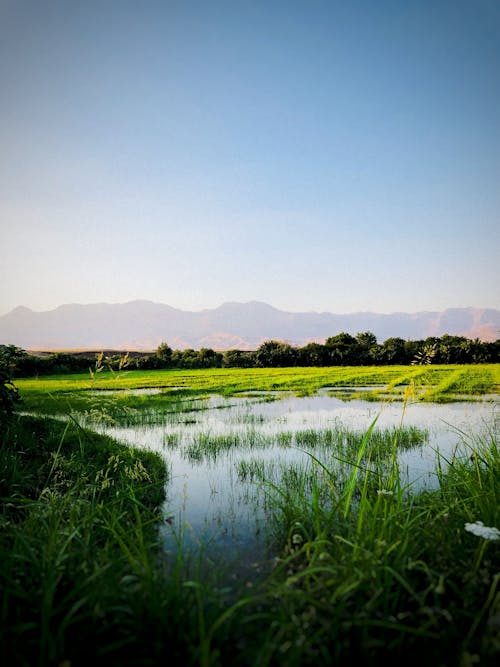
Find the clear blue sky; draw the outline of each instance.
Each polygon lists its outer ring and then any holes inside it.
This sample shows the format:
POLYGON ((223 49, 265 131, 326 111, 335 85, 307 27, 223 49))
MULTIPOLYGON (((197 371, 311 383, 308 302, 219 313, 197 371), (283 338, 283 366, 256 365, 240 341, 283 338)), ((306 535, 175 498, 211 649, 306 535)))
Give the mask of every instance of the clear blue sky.
POLYGON ((372 311, 380 312, 430 310, 464 306, 500 307, 500 4, 497 0, 303 1, 154 2, 0 0, 0 314, 20 304, 42 311, 63 303, 118 302, 143 298, 195 310, 229 301, 261 300, 287 310, 372 311))

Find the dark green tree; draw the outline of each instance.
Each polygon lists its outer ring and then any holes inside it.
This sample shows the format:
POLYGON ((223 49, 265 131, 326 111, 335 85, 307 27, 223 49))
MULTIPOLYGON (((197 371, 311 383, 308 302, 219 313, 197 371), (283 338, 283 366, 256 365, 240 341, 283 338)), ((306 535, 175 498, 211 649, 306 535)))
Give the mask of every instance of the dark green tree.
POLYGON ((376 362, 378 351, 377 338, 371 331, 356 333, 356 340, 358 344, 357 355, 358 353, 358 364, 370 365, 376 362))
POLYGON ((216 352, 210 348, 201 348, 198 352, 198 359, 197 363, 199 368, 207 368, 220 367, 222 364, 222 354, 216 352))
POLYGON ((345 332, 342 332, 334 336, 327 338, 325 342, 325 346, 328 351, 329 362, 333 365, 355 365, 360 363, 359 356, 359 343, 353 336, 345 332))
POLYGON ((374 333, 369 331, 361 332, 356 335, 356 339, 359 345, 365 349, 369 349, 377 344, 377 339, 374 333))
POLYGON ((407 363, 405 348, 405 340, 398 337, 392 337, 383 342, 381 353, 381 362, 387 364, 403 364, 407 363))
POLYGON ((292 366, 296 364, 297 352, 295 348, 288 344, 280 341, 272 340, 263 342, 255 353, 256 365, 260 367, 281 367, 292 366))
POLYGON ((254 353, 246 351, 238 350, 227 350, 223 355, 223 361, 222 365, 229 368, 230 367, 249 368, 255 365, 254 353))
POLYGON ((315 342, 311 342, 298 350, 298 361, 300 365, 309 366, 324 366, 328 364, 329 357, 328 350, 325 346, 315 342))
POLYGON ((162 366, 167 367, 171 365, 172 359, 172 350, 166 342, 161 342, 156 351, 155 355, 160 362, 162 366))

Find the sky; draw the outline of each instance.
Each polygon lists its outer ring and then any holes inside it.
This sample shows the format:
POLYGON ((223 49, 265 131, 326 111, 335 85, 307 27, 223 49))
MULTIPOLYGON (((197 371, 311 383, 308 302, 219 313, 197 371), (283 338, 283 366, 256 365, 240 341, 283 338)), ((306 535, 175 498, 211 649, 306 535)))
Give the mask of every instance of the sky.
POLYGON ((500 4, 497 0, 227 1, 0 0, 0 315, 20 305, 44 311, 65 303, 123 302, 142 298, 190 310, 216 307, 225 302, 259 300, 289 311, 380 312, 435 310, 466 306, 500 308, 500 4))

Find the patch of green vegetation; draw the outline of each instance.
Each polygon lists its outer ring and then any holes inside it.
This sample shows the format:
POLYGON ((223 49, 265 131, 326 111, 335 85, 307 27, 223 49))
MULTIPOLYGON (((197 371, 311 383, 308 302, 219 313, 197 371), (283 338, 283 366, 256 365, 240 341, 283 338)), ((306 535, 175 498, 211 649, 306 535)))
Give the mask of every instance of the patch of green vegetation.
MULTIPOLYGON (((191 402, 215 394, 227 397, 249 396, 248 392, 276 392, 267 396, 268 400, 275 400, 280 393, 290 391, 302 396, 312 395, 324 387, 346 388, 346 394, 334 393, 339 397, 371 400, 398 399, 403 400, 409 386, 414 387, 413 399, 434 401, 449 400, 457 395, 475 397, 487 394, 498 394, 500 383, 500 364, 484 364, 482 365, 460 365, 415 367, 411 366, 306 368, 172 370, 142 371, 126 371, 119 374, 101 373, 96 380, 84 375, 69 375, 26 379, 21 379, 16 382, 23 400, 26 411, 42 414, 66 414, 71 411, 91 413, 94 408, 124 423, 131 422, 140 412, 166 413, 183 409, 181 399, 191 402), (148 388, 161 390, 155 394, 134 395, 129 392, 148 388), (354 387, 371 387, 373 391, 353 391, 354 387), (104 390, 113 390, 111 395, 104 390)), ((193 404, 186 409, 195 410, 193 404)), ((266 400, 261 394, 260 400, 266 400)))
POLYGON ((158 566, 158 528, 167 472, 163 460, 155 454, 121 446, 111 439, 82 429, 75 423, 25 417, 14 417, 1 421, 2 444, 0 450, 0 589, 1 593, 0 652, 2 664, 21 665, 84 664, 102 660, 108 650, 120 657, 137 652, 143 625, 161 575, 158 566))
POLYGON ((496 367, 473 367, 464 368, 458 367, 452 372, 448 374, 444 374, 437 384, 427 389, 423 395, 423 399, 427 401, 438 402, 445 402, 451 400, 463 400, 471 397, 475 397, 490 393, 497 393, 498 389, 498 373, 496 367))
POLYGON ((213 435, 209 433, 198 433, 194 438, 187 448, 185 454, 190 461, 198 461, 215 460, 220 453, 230 451, 228 450, 239 448, 243 446, 242 438, 237 434, 233 434, 213 435))
MULTIPOLYGON (((313 457, 309 466, 293 464, 287 468, 279 481, 268 482, 271 510, 285 546, 270 583, 275 598, 268 612, 269 630, 254 655, 255 664, 300 665, 354 664, 375 665, 403 660, 412 664, 495 664, 500 650, 500 629, 497 621, 500 608, 500 551, 498 547, 500 536, 500 456, 495 433, 469 444, 469 456, 451 459, 439 474, 439 489, 410 495, 401 485, 395 458, 392 466, 359 464, 370 457, 365 439, 348 477, 339 478, 337 468, 329 468, 313 457)), ((259 477, 266 474, 264 463, 254 463, 240 472, 259 477)))
POLYGON ((269 478, 270 472, 269 467, 274 468, 276 466, 275 462, 269 462, 263 459, 252 457, 253 458, 241 460, 236 463, 236 469, 238 477, 241 481, 252 482, 259 481, 263 482, 266 478, 269 478))
MULTIPOLYGON (((363 432, 339 426, 332 428, 308 429, 291 432, 286 431, 275 434, 265 434, 250 427, 242 431, 235 431, 222 434, 215 434, 208 432, 196 433, 183 452, 184 456, 192 462, 215 461, 219 456, 234 451, 241 452, 274 447, 293 448, 305 451, 321 451, 321 457, 339 457, 343 460, 355 458, 364 436, 363 432)), ((390 456, 394 452, 422 445, 428 440, 428 431, 411 426, 403 428, 388 428, 383 430, 373 429, 365 449, 365 455, 376 456, 381 459, 390 456)), ((178 437, 174 436, 173 441, 178 445, 178 437)))

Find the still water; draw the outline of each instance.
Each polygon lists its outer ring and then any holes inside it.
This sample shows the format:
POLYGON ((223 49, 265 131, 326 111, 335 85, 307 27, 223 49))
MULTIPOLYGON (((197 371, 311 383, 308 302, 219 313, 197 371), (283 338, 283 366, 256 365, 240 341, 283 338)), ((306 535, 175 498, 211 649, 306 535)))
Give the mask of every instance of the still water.
MULTIPOLYGON (((165 507, 166 522, 163 533, 166 549, 171 549, 181 534, 185 545, 202 543, 213 557, 236 556, 241 563, 254 563, 264 551, 269 537, 266 486, 242 474, 242 462, 263 466, 270 481, 276 481, 283 466, 294 464, 312 465, 307 452, 307 434, 320 431, 346 429, 364 432, 377 417, 377 429, 413 426, 426 431, 425 443, 400 452, 398 457, 402 482, 414 489, 437 486, 436 463, 439 456, 444 463, 455 453, 464 456, 475 438, 498 432, 500 421, 499 403, 495 400, 441 404, 410 403, 404 408, 401 402, 368 402, 361 400, 343 401, 329 390, 322 390, 317 396, 299 398, 292 394, 266 394, 257 392, 238 398, 211 397, 185 401, 172 410, 156 412, 155 417, 127 427, 112 425, 92 426, 124 442, 159 452, 164 456, 170 470, 165 507)), ((323 444, 310 450, 328 465, 341 465, 335 458, 335 451, 323 444)))

